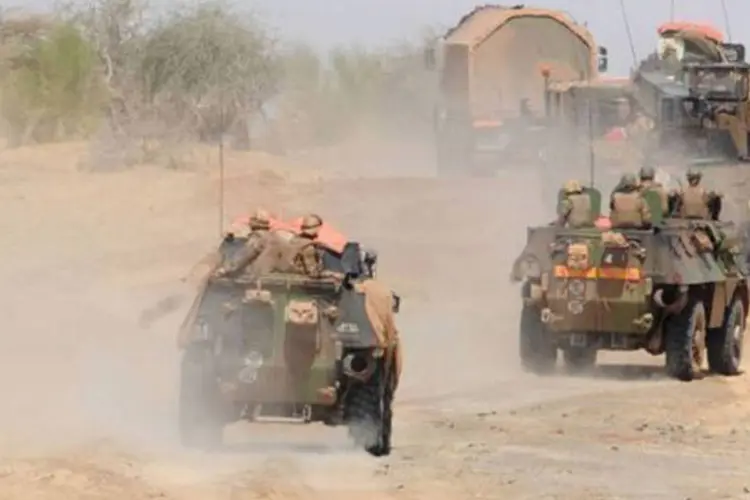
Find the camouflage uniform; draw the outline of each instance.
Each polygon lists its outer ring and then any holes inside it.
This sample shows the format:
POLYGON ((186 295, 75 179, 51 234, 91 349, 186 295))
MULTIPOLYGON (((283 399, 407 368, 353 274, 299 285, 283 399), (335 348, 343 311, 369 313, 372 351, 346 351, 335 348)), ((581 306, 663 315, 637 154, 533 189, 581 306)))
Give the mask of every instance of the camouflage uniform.
POLYGON ((565 196, 561 201, 558 208, 558 224, 562 226, 576 228, 590 226, 594 223, 590 197, 582 191, 583 189, 578 181, 571 180, 565 183, 564 190, 565 196))
POLYGON ((709 203, 713 196, 721 196, 716 193, 706 191, 700 184, 702 177, 702 173, 691 168, 687 173, 688 186, 682 189, 676 194, 679 201, 677 212, 677 216, 681 218, 694 219, 710 219, 709 203))
POLYGON ((295 247, 295 253, 293 259, 293 266, 296 272, 315 278, 321 277, 323 270, 321 254, 316 241, 320 228, 323 223, 321 218, 313 213, 304 217, 302 222, 300 235, 296 236, 290 243, 295 247))
POLYGON ((610 204, 611 213, 610 216, 613 228, 644 228, 651 226, 651 215, 648 205, 638 190, 638 186, 634 175, 630 174, 624 174, 615 190, 611 195, 610 204))
POLYGON ((653 168, 649 167, 642 167, 639 173, 639 181, 640 179, 639 187, 642 193, 646 191, 652 191, 658 193, 661 203, 662 213, 666 215, 669 210, 669 204, 668 193, 661 183, 655 181, 655 173, 653 168))
POLYGON ((235 276, 239 274, 243 271, 258 258, 268 246, 271 237, 270 228, 270 218, 267 212, 263 210, 258 210, 251 217, 249 222, 251 231, 248 237, 245 245, 234 260, 228 264, 217 269, 215 273, 217 277, 235 276))

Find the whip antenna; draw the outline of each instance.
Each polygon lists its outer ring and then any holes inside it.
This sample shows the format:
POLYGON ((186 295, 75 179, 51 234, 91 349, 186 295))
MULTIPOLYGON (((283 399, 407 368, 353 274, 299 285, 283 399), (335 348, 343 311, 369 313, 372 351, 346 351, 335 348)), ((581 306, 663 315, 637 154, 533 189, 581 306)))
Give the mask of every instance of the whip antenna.
POLYGON ((628 18, 627 14, 625 9, 624 0, 620 0, 620 8, 626 31, 633 62, 634 68, 638 63, 638 59, 628 18))
POLYGON ((723 13, 725 28, 729 42, 732 42, 732 38, 731 29, 726 0, 721 0, 721 5, 723 13))
POLYGON ((223 88, 220 94, 220 119, 219 142, 218 147, 219 151, 219 170, 218 215, 218 229, 220 238, 224 238, 224 208, 225 200, 224 185, 225 173, 224 150, 224 134, 225 118, 224 105, 223 88))

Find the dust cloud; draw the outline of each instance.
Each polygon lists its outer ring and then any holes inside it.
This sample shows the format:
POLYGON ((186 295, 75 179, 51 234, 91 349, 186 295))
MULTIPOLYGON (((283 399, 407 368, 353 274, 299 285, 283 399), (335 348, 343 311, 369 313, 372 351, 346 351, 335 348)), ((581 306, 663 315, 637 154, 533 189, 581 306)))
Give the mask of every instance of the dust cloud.
MULTIPOLYGON (((396 134, 362 133, 342 147, 313 149, 281 157, 266 153, 228 151, 224 185, 223 227, 259 205, 287 217, 314 211, 353 238, 379 251, 379 276, 404 298, 398 322, 404 344, 405 367, 396 402, 393 456, 378 461, 350 447, 343 430, 320 426, 236 425, 227 430, 228 449, 209 455, 184 450, 177 442, 176 404, 179 355, 174 336, 195 290, 183 278, 216 243, 219 183, 215 149, 201 165, 178 170, 146 165, 115 172, 82 172, 76 168, 88 145, 59 144, 0 151, 0 205, 5 223, 0 236, 0 316, 4 321, 0 341, 0 488, 12 498, 217 498, 334 499, 365 495, 369 498, 490 498, 548 494, 562 476, 572 499, 600 498, 602 473, 644 473, 637 456, 610 457, 620 432, 631 440, 634 410, 623 403, 621 429, 598 429, 611 415, 602 413, 594 394, 640 390, 647 382, 633 380, 538 378, 522 373, 517 359, 518 287, 508 282, 511 264, 524 245, 527 226, 551 221, 557 188, 568 178, 587 179, 588 166, 550 163, 545 170, 509 167, 490 178, 440 178, 435 175, 432 139, 422 123, 403 118, 396 134), (582 446, 597 460, 570 455, 582 446), (550 469, 550 479, 539 479, 533 470, 550 469)), ((596 172, 601 186, 611 186, 620 172, 605 168, 596 172)), ((664 412, 687 415, 697 409, 680 401, 664 412)), ((724 389, 716 393, 726 405, 736 389, 724 389)), ((636 483, 625 486, 644 498, 636 483)), ((643 392, 632 397, 645 406, 643 392)), ((667 396, 675 389, 664 381, 667 396)))

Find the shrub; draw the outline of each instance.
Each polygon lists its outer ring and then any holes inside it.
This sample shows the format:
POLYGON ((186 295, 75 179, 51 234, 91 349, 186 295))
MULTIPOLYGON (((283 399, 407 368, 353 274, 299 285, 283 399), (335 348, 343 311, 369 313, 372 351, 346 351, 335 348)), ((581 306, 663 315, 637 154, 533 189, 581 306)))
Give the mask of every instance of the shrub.
POLYGON ((5 42, 6 56, 2 85, 2 105, 0 109, 8 127, 12 143, 24 143, 32 139, 36 141, 49 141, 85 135, 94 128, 102 104, 106 98, 95 52, 72 23, 53 21, 48 25, 40 28, 30 36, 17 34, 5 42))

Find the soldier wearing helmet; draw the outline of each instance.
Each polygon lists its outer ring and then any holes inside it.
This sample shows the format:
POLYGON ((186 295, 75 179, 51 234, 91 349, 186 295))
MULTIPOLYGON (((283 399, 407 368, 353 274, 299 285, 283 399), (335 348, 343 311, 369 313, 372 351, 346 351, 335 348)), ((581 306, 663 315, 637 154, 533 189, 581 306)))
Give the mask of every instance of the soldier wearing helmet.
POLYGON ((292 242, 295 247, 295 254, 293 258, 293 266, 296 271, 313 278, 321 277, 323 271, 322 260, 316 240, 323 223, 322 218, 316 214, 309 214, 302 218, 300 233, 292 242))
POLYGON ((250 232, 247 238, 245 245, 236 258, 228 264, 216 270, 215 275, 219 277, 235 276, 239 274, 255 261, 267 247, 271 236, 270 229, 270 218, 269 213, 262 209, 257 209, 249 219, 250 232))
POLYGON ((677 205, 676 215, 681 218, 694 219, 711 219, 710 203, 717 198, 721 198, 720 194, 705 190, 700 184, 702 179, 702 173, 694 168, 690 168, 685 175, 689 185, 676 192, 677 205))
POLYGON ((623 174, 617 187, 613 192, 610 198, 611 219, 613 228, 646 228, 651 226, 651 213, 645 200, 642 196, 639 190, 636 178, 633 174, 623 174))
POLYGON ((655 181, 655 172, 653 168, 649 166, 643 166, 639 172, 639 187, 642 194, 648 191, 652 191, 657 193, 661 202, 662 213, 666 215, 669 209, 668 194, 666 190, 661 183, 655 181))
POLYGON ((563 187, 564 197, 560 202, 558 209, 558 223, 560 226, 576 228, 590 226, 594 223, 590 197, 584 192, 583 188, 577 180, 568 180, 563 187))

